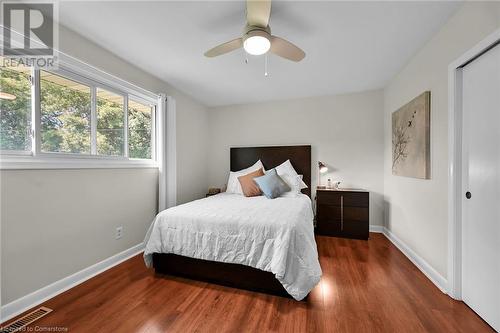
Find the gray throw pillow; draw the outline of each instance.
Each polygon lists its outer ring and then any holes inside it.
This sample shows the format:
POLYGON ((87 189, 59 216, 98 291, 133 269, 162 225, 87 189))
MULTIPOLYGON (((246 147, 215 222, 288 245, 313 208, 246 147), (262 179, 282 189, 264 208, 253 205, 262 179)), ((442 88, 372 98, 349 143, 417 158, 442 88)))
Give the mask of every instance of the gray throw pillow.
POLYGON ((277 173, 275 169, 269 171, 263 176, 257 177, 253 179, 257 184, 263 193, 267 198, 272 199, 279 197, 282 194, 291 190, 289 186, 277 173))

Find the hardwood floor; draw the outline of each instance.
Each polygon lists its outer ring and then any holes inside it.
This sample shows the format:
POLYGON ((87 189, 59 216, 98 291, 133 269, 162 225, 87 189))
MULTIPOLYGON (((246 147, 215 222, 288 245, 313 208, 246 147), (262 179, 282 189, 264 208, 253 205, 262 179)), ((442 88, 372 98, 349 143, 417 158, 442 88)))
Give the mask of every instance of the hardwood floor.
POLYGON ((69 332, 298 332, 492 332, 493 330, 462 302, 455 301, 439 291, 414 265, 381 234, 370 234, 370 241, 334 238, 318 236, 317 241, 323 273, 323 278, 305 301, 299 302, 285 298, 240 290, 168 276, 155 276, 152 270, 146 269, 141 256, 137 256, 44 303, 54 311, 31 326, 68 328, 69 332))

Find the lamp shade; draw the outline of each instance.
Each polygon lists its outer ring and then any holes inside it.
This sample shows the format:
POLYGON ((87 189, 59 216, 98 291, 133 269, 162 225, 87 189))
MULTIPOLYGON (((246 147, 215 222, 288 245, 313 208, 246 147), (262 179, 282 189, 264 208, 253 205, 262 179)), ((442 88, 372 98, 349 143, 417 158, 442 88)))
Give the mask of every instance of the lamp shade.
POLYGON ((322 173, 324 173, 328 171, 328 168, 323 162, 319 161, 318 162, 319 171, 322 173))

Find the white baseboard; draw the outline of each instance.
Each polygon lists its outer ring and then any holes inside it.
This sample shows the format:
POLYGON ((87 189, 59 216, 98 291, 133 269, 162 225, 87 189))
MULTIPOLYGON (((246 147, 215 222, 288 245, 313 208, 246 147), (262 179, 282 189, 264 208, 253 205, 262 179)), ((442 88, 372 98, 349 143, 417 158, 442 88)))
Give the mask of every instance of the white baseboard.
POLYGON ((412 263, 432 282, 444 293, 447 294, 447 280, 439 273, 426 261, 416 253, 407 245, 399 238, 387 228, 383 227, 383 232, 384 236, 390 240, 412 263))
POLYGON ((4 322, 22 313, 31 308, 36 306, 53 297, 69 289, 74 287, 95 276, 105 271, 142 252, 144 248, 143 243, 141 243, 91 266, 64 278, 31 293, 7 304, 2 306, 0 312, 0 323, 4 322))
POLYGON ((378 233, 383 233, 384 231, 384 226, 376 225, 369 225, 369 232, 378 233))

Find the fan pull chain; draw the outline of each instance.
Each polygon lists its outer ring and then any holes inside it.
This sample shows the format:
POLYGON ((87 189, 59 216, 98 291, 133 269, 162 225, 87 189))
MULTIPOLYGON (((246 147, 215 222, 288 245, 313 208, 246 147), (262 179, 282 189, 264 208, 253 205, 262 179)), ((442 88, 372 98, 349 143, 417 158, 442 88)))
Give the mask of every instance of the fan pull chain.
POLYGON ((249 60, 248 62, 248 55, 246 51, 244 51, 244 60, 245 64, 248 64, 249 60))
POLYGON ((266 53, 265 56, 265 69, 264 76, 266 76, 267 78, 268 74, 268 53, 266 53))

